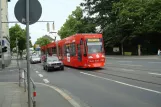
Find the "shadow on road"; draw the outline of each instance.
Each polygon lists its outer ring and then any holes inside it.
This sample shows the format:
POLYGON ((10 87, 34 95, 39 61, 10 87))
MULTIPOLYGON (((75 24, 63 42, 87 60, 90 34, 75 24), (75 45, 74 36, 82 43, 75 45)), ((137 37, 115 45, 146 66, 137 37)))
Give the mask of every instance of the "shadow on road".
POLYGON ((105 68, 78 68, 69 66, 65 66, 72 69, 80 70, 85 71, 91 72, 90 71, 102 70, 105 70, 105 68))

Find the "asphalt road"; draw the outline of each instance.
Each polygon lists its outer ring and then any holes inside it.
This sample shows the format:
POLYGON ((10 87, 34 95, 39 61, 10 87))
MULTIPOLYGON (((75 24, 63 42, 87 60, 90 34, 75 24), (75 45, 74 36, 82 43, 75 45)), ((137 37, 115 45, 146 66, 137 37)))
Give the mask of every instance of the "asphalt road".
MULTIPOLYGON (((52 86, 53 85, 58 87, 63 90, 74 99, 78 102, 83 105, 84 104, 91 107, 160 107, 161 103, 160 98, 161 100, 161 60, 151 59, 122 59, 108 58, 106 64, 106 66, 102 69, 95 69, 91 70, 77 69, 69 67, 65 67, 65 71, 54 71, 48 72, 44 71, 41 64, 31 64, 31 76, 35 82, 44 83, 52 86)), ((17 81, 15 73, 12 71, 13 78, 8 79, 8 81, 17 81)), ((4 80, 4 76, 2 80, 2 75, 8 72, 0 72, 0 81, 4 80)), ((25 67, 25 63, 25 62, 21 64, 25 67)))
POLYGON ((38 82, 42 82, 46 83, 50 85, 55 85, 60 88, 64 90, 79 102, 82 102, 89 106, 94 107, 160 107, 161 103, 160 101, 161 97, 161 60, 157 60, 149 59, 151 60, 144 59, 146 60, 122 59, 107 59, 106 66, 102 69, 87 70, 77 69, 69 67, 65 67, 65 71, 54 71, 48 72, 44 71, 42 65, 40 64, 33 64, 32 67, 32 78, 34 78, 34 80, 38 82))

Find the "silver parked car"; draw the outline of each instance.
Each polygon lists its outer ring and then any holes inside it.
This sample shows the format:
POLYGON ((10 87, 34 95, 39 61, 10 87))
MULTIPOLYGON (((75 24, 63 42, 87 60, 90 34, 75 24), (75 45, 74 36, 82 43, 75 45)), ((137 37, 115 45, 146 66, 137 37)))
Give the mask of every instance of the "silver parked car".
POLYGON ((41 63, 41 58, 38 56, 33 55, 32 57, 31 55, 30 62, 31 64, 36 63, 41 63))
POLYGON ((44 70, 50 71, 48 70, 52 69, 57 69, 57 68, 61 70, 64 70, 64 66, 63 62, 58 59, 58 57, 54 56, 50 57, 47 57, 45 61, 43 62, 43 66, 44 70))

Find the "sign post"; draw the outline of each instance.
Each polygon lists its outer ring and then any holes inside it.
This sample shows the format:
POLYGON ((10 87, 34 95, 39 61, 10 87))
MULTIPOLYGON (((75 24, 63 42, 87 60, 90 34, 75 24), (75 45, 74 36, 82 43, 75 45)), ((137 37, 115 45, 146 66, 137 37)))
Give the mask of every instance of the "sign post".
POLYGON ((27 47, 26 45, 27 51, 27 78, 28 82, 27 80, 28 84, 28 107, 31 107, 31 94, 30 90, 31 92, 30 87, 30 68, 29 55, 30 57, 29 48, 29 0, 26 0, 26 43, 27 47))
POLYGON ((27 52, 27 75, 28 91, 28 107, 31 107, 31 97, 30 82, 30 63, 29 58, 30 54, 29 49, 29 37, 30 39, 29 32, 29 25, 33 24, 37 22, 41 16, 42 12, 42 8, 40 2, 37 0, 19 0, 16 4, 14 10, 15 16, 18 21, 23 24, 26 25, 26 46, 27 50, 26 48, 27 52))

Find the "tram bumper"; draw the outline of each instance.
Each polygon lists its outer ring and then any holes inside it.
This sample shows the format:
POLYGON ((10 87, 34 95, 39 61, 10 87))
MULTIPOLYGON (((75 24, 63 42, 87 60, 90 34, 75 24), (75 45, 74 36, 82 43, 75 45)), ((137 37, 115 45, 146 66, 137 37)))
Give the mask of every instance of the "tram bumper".
POLYGON ((87 66, 89 68, 97 68, 104 67, 105 63, 88 63, 87 66))

